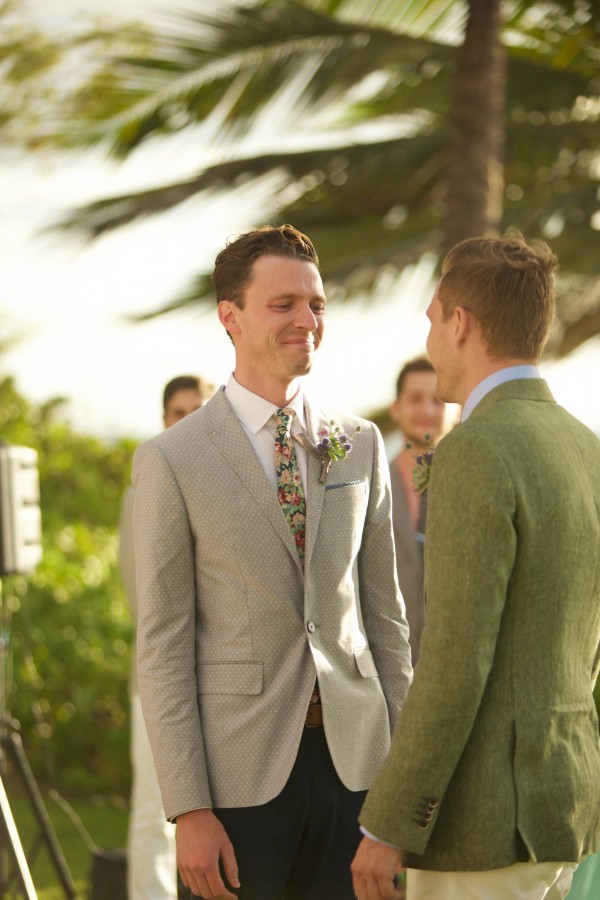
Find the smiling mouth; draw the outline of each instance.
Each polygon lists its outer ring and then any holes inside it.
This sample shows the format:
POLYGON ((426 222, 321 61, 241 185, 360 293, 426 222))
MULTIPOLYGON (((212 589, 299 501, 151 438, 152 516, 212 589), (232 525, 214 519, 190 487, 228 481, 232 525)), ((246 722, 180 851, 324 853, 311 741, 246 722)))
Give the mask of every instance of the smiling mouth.
POLYGON ((312 350, 315 348, 315 344, 313 340, 301 339, 297 339, 295 340, 289 340, 284 342, 285 345, 295 347, 304 348, 312 350))

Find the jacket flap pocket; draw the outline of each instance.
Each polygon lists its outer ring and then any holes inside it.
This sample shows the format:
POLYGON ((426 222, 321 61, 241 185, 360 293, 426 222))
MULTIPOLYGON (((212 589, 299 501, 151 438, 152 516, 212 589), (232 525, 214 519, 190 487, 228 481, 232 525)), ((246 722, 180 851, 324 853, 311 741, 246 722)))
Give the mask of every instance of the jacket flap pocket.
POLYGON ((232 694, 255 695, 262 693, 264 669, 264 662, 216 662, 197 665, 198 679, 198 693, 203 694, 232 694))
POLYGON ((378 676, 378 672, 370 650, 368 647, 354 650, 354 655, 360 674, 364 677, 373 677, 378 676))

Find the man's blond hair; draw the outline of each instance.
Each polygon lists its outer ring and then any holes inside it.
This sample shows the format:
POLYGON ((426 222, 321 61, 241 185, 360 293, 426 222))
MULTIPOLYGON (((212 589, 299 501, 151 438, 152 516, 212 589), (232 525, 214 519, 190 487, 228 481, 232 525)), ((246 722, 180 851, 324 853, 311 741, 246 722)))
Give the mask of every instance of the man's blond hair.
POLYGON ((494 358, 540 359, 555 313, 554 274, 558 260, 544 241, 526 242, 520 234, 502 238, 484 237, 467 239, 454 246, 444 258, 438 295, 442 306, 444 319, 448 319, 457 305, 466 308, 477 319, 490 356, 494 358))

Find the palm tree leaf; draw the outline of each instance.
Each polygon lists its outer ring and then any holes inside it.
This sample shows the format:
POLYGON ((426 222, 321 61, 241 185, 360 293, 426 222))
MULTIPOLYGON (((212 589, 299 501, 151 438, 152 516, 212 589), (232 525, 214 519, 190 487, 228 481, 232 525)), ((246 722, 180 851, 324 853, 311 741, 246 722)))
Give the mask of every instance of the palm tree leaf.
POLYGON ((451 2, 446 0, 381 0, 313 0, 308 4, 323 13, 346 20, 359 21, 402 32, 413 36, 447 40, 457 42, 458 36, 462 34, 467 10, 467 3, 462 0, 451 2))
MULTIPOLYGON (((218 13, 194 12, 185 17, 185 38, 175 30, 161 39, 159 52, 115 59, 94 78, 89 95, 93 116, 85 117, 85 90, 77 94, 77 109, 84 126, 77 135, 77 141, 109 136, 115 154, 126 155, 149 133, 165 129, 176 130, 202 120, 222 102, 221 126, 232 134, 244 132, 249 122, 292 82, 298 85, 293 115, 295 119, 307 108, 330 104, 365 77, 401 59, 430 55, 436 46, 430 41, 408 37, 379 28, 333 20, 291 0, 275 0, 246 6, 235 6, 218 13), (120 112, 107 120, 108 106, 98 112, 95 97, 112 85, 120 112)), ((440 54, 448 51, 441 45, 440 54)), ((72 107, 66 113, 72 118, 72 107)))
MULTIPOLYGON (((382 270, 397 270, 437 244, 445 216, 446 142, 452 102, 457 40, 467 4, 435 0, 263 0, 207 13, 193 9, 175 21, 170 31, 133 54, 122 56, 97 76, 110 86, 102 106, 81 117, 91 137, 107 133, 114 152, 126 156, 144 140, 210 120, 231 154, 234 138, 261 126, 265 113, 274 116, 281 131, 292 123, 309 124, 316 113, 326 120, 333 146, 245 155, 243 145, 234 148, 239 158, 227 159, 215 140, 211 152, 222 152, 193 177, 145 192, 102 200, 70 215, 60 225, 83 228, 90 236, 173 207, 204 192, 234 190, 251 180, 275 174, 279 193, 272 217, 289 221, 311 234, 319 247, 327 290, 342 297, 375 290, 382 270), (386 130, 358 143, 334 125, 383 124, 386 130)), ((595 322, 592 296, 586 287, 598 271, 592 221, 597 212, 597 148, 600 144, 599 117, 593 98, 598 94, 598 18, 591 13, 600 6, 595 0, 549 0, 545 4, 515 0, 506 6, 505 41, 509 50, 505 209, 502 227, 519 227, 529 236, 546 236, 560 253, 562 272, 582 272, 578 291, 572 278, 563 279, 579 306, 561 305, 563 347, 580 335, 567 321, 574 308, 595 322)), ((178 308, 207 298, 213 291, 204 273, 164 309, 178 308)))
MULTIPOLYGON (((422 183, 422 173, 430 169, 430 153, 438 154, 436 170, 427 177, 440 173, 443 138, 438 134, 388 140, 370 144, 354 144, 322 149, 264 154, 256 157, 233 160, 207 167, 195 177, 154 189, 122 195, 92 203, 69 214, 53 227, 64 230, 76 229, 93 238, 107 230, 127 224, 140 217, 160 213, 177 205, 204 191, 220 192, 247 184, 250 178, 254 179, 277 170, 285 173, 286 181, 291 184, 307 179, 301 189, 301 196, 306 196, 308 205, 314 205, 324 199, 324 192, 332 189, 337 197, 347 196, 347 203, 354 203, 356 210, 374 206, 383 215, 391 207, 402 202, 422 183), (413 172, 410 179, 400 180, 392 191, 383 174, 389 166, 404 165, 413 172), (345 191, 336 190, 343 186, 345 191)), ((290 212, 297 208, 292 204, 285 207, 290 212)))

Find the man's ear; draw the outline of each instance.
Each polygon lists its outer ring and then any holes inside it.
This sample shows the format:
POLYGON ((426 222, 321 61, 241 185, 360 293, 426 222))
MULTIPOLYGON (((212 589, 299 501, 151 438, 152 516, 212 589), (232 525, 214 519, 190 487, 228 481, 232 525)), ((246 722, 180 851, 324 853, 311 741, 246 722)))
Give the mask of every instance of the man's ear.
POLYGON ((453 311, 454 319, 454 336, 458 345, 462 346, 473 326, 472 314, 464 307, 456 306, 453 311))
POLYGON ((237 316, 239 309, 233 301, 227 300, 223 300, 218 303, 218 314, 219 320, 229 334, 238 334, 240 331, 239 325, 237 320, 237 316))

